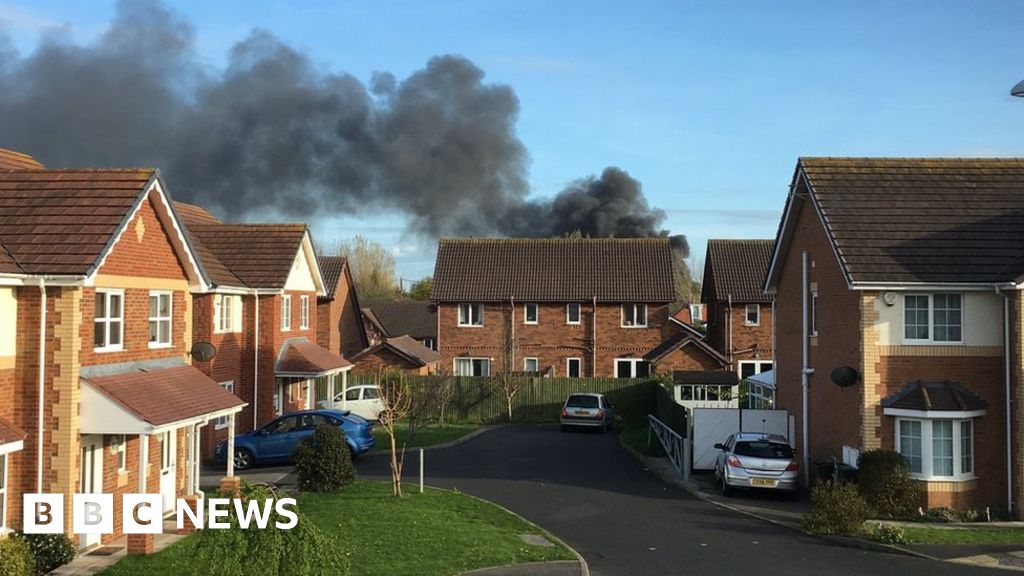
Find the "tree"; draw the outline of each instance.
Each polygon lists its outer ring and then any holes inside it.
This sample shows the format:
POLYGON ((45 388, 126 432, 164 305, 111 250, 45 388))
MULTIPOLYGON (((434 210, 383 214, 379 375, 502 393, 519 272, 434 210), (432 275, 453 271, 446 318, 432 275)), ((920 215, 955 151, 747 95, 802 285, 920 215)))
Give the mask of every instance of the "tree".
POLYGON ((384 246, 358 234, 351 240, 338 242, 333 252, 346 258, 351 269, 357 292, 364 301, 393 299, 399 297, 402 293, 397 281, 394 257, 384 246))
POLYGON ((442 370, 435 375, 436 383, 431 388, 431 392, 437 401, 438 409, 438 423, 441 428, 445 428, 445 413, 454 396, 455 390, 455 380, 449 372, 442 370))
POLYGON ((408 297, 414 300, 429 301, 431 296, 433 285, 431 276, 427 276, 413 283, 407 293, 408 297))
POLYGON ((520 377, 516 377, 513 373, 513 365, 516 354, 517 346, 513 333, 513 321, 510 311, 506 311, 502 316, 502 331, 500 343, 501 351, 501 364, 494 381, 504 396, 506 401, 508 419, 511 423, 513 416, 513 404, 516 396, 525 379, 520 377))
POLYGON ((393 370, 380 373, 378 380, 378 386, 380 393, 380 400, 385 406, 379 416, 379 423, 388 437, 390 452, 389 466, 391 471, 394 496, 402 496, 401 486, 405 452, 408 444, 415 436, 419 417, 422 412, 420 402, 417 402, 412 387, 401 372, 393 370), (406 426, 406 433, 400 445, 397 436, 402 425, 406 426))

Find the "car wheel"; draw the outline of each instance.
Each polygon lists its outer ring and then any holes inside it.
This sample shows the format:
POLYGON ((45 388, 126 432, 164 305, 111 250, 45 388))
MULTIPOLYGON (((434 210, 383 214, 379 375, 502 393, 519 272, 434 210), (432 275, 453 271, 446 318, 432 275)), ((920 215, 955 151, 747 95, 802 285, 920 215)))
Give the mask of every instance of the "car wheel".
POLYGON ((732 496, 733 492, 733 488, 728 485, 725 477, 723 473, 721 480, 721 491, 723 497, 728 497, 732 496))
POLYGON ((234 461, 234 469, 237 471, 245 470, 251 467, 254 463, 254 458, 252 453, 248 450, 244 448, 238 448, 235 450, 234 461))

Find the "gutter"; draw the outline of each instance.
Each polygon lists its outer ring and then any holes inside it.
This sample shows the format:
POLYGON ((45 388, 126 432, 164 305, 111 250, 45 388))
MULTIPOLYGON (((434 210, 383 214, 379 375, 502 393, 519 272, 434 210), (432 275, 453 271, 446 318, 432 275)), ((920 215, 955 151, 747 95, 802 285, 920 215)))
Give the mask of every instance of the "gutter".
POLYGON ((41 301, 40 310, 38 376, 37 453, 37 466, 36 493, 43 493, 43 449, 45 425, 45 365, 46 343, 47 297, 45 278, 39 277, 38 282, 41 301))
MULTIPOLYGON (((258 375, 260 339, 259 336, 259 294, 258 290, 253 290, 254 304, 254 336, 253 351, 254 357, 253 372, 253 430, 258 429, 258 375)), ((233 454, 227 457, 233 457, 233 454)))
POLYGON ((596 377, 597 375, 596 357, 597 339, 597 305, 596 294, 592 298, 592 317, 591 321, 592 327, 591 356, 591 377, 596 377))

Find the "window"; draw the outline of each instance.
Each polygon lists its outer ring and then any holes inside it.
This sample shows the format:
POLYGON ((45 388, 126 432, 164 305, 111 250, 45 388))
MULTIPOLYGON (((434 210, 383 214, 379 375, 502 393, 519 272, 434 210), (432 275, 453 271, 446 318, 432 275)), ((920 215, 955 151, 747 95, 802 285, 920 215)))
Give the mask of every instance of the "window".
POLYGON ((623 304, 622 309, 622 327, 642 328, 647 326, 647 308, 646 304, 623 304))
POLYGON ((426 347, 432 350, 436 351, 436 347, 435 340, 431 338, 426 338, 422 340, 422 344, 426 347))
POLYGON ((940 294, 909 294, 904 297, 904 340, 914 342, 948 342, 957 343, 962 341, 962 296, 958 294, 938 293, 940 294))
POLYGON ((745 325, 752 326, 756 326, 760 324, 760 304, 747 304, 745 312, 745 325))
POLYGON ((770 361, 738 361, 740 377, 741 380, 760 373, 768 371, 773 369, 773 363, 770 361))
POLYGON ((912 419, 898 418, 896 448, 907 460, 912 474, 920 479, 941 479, 949 481, 970 479, 974 477, 973 460, 973 421, 969 419, 912 419))
POLYGON ((175 452, 172 448, 172 434, 176 434, 177 430, 173 430, 162 433, 158 436, 161 446, 161 470, 167 470, 174 464, 174 460, 176 456, 175 452))
MULTIPOLYGON (((215 425, 215 429, 218 430, 226 428, 228 425, 228 416, 222 416, 216 419, 215 425)), ((222 383, 221 381, 220 386, 230 393, 234 394, 234 385, 233 381, 227 381, 222 383)))
POLYGON ((216 294, 214 300, 214 333, 241 332, 241 297, 237 295, 216 294))
POLYGON ((454 371, 456 376, 490 376, 490 359, 486 358, 454 358, 454 371))
POLYGON ((566 361, 566 376, 573 378, 579 378, 581 375, 581 358, 568 358, 566 361))
POLYGON ((118 459, 118 471, 123 473, 127 471, 126 448, 126 436, 122 434, 120 435, 115 435, 111 438, 110 449, 111 454, 116 455, 118 459))
POLYGON ((361 389, 357 387, 358 388, 351 388, 346 391, 345 398, 346 401, 355 401, 359 400, 360 396, 361 389))
POLYGON ((538 324, 539 320, 539 308, 538 304, 534 303, 524 304, 524 324, 538 324))
POLYGON ((309 297, 303 294, 300 298, 300 321, 299 328, 303 330, 309 329, 310 323, 309 297))
POLYGON ((483 326, 483 304, 459 304, 458 313, 458 326, 483 326))
POLYGON ((123 307, 124 291, 97 291, 95 296, 94 347, 97 352, 123 350, 123 307))
POLYGON ((818 294, 815 292, 811 294, 811 336, 818 336, 818 294))
POLYGON ((615 378, 639 378, 648 376, 649 372, 649 364, 642 359, 615 359, 615 378))
POLYGON ((539 372, 539 359, 534 357, 530 357, 528 358, 524 358, 524 372, 539 372))
POLYGON ((168 292, 151 292, 149 296, 149 313, 148 340, 150 348, 167 347, 171 345, 171 320, 172 294, 168 292))
POLYGON ((281 331, 289 331, 291 327, 292 306, 291 305, 291 295, 282 295, 281 322, 281 331))
POLYGON ((0 534, 5 531, 7 526, 6 521, 7 487, 7 454, 0 454, 0 534))
POLYGON ((581 305, 578 303, 571 303, 566 305, 566 323, 572 325, 581 324, 581 305))

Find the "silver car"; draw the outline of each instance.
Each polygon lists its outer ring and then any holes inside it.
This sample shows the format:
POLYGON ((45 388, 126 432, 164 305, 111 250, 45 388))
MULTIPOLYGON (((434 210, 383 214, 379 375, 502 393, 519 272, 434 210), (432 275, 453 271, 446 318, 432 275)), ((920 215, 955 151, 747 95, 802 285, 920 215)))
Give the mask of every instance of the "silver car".
POLYGON ((715 466, 715 478, 720 482, 723 496, 730 496, 734 489, 765 489, 791 492, 794 496, 798 496, 799 478, 799 463, 794 459, 795 453, 784 436, 773 434, 739 432, 732 434, 723 444, 715 444, 715 448, 720 450, 715 466))
POLYGON ((611 430, 614 420, 614 407, 602 393, 578 393, 569 395, 562 409, 560 419, 561 431, 565 432, 571 427, 581 427, 598 428, 602 431, 611 430))

